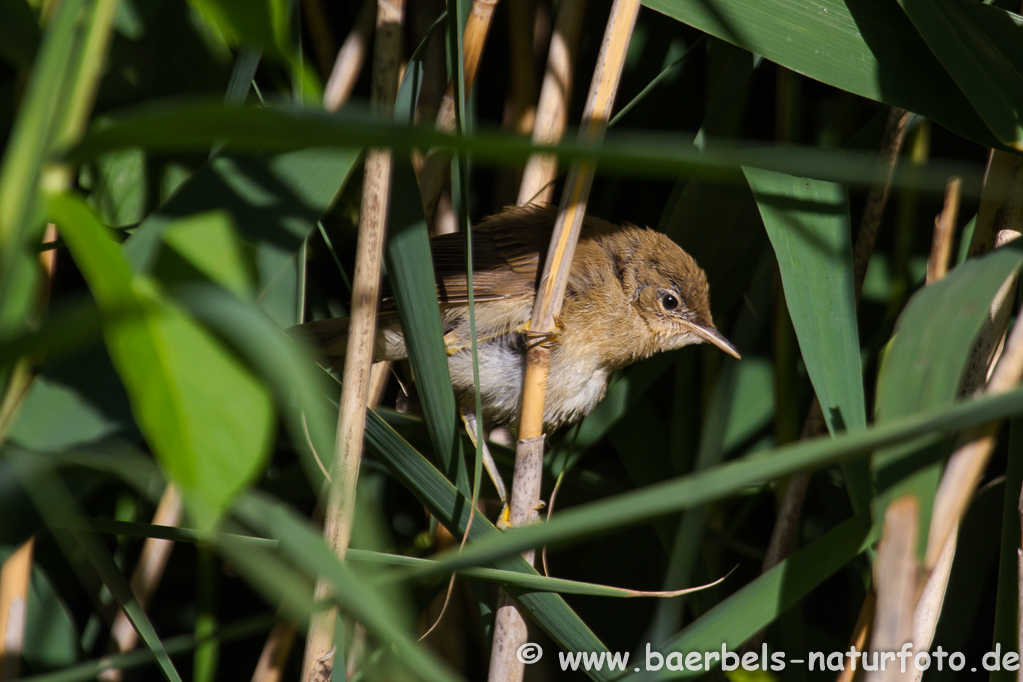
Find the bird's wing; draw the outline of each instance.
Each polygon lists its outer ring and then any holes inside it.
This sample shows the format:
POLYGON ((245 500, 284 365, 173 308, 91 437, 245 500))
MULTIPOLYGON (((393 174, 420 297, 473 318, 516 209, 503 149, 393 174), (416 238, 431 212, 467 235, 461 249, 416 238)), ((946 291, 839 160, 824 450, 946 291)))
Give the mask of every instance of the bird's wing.
MULTIPOLYGON (((486 219, 473 229, 473 293, 476 302, 529 298, 535 294, 540 268, 541 254, 546 254, 556 213, 553 208, 533 206, 510 209, 486 219)), ((430 243, 437 285, 437 294, 441 305, 455 305, 468 302, 468 288, 465 264, 465 235, 460 232, 433 237, 430 243)), ((389 310, 395 308, 390 288, 385 286, 382 309, 389 310)))

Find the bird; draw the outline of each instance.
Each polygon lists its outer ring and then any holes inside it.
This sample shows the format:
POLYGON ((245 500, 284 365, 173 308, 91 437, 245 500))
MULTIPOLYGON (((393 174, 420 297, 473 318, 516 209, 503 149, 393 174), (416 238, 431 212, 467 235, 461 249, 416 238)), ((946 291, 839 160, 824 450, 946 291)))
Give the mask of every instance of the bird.
MULTIPOLYGON (((619 225, 591 216, 585 217, 570 268, 564 302, 553 334, 543 340, 551 350, 544 415, 545 433, 584 418, 604 396, 613 373, 651 355, 699 343, 710 343, 739 360, 740 354, 715 327, 710 310, 707 276, 693 258, 663 233, 628 223, 619 225)), ((537 339, 527 330, 542 267, 557 216, 556 206, 529 204, 507 208, 472 227, 475 318, 480 393, 484 424, 516 427, 520 413, 527 348, 537 339)), ((467 431, 475 443, 475 387, 471 349, 464 235, 458 233, 435 236, 430 241, 451 381, 467 431)), ((393 297, 385 282, 377 320, 374 354, 375 361, 406 359, 407 352, 393 297)), ((326 366, 339 367, 347 344, 347 319, 336 318, 307 323, 295 329, 318 349, 326 366)), ((488 451, 484 462, 504 503, 507 495, 488 451)))

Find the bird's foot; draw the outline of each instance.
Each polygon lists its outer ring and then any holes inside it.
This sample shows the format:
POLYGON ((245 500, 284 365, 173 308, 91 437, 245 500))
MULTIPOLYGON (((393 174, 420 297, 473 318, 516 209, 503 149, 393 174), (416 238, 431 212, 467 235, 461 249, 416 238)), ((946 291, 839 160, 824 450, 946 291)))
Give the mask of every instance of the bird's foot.
POLYGON ((555 329, 543 332, 533 331, 527 328, 520 329, 519 332, 525 339, 527 348, 538 346, 549 349, 556 344, 558 337, 563 330, 559 324, 555 329))
POLYGON ((510 508, 506 503, 502 508, 502 509, 496 520, 495 525, 499 530, 505 530, 512 527, 510 519, 510 508))

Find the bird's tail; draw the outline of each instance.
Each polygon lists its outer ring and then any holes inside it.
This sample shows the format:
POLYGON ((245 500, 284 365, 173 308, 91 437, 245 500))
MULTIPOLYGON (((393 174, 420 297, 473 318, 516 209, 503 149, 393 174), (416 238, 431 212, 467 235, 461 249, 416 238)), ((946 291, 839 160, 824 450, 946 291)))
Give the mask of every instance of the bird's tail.
MULTIPOLYGON (((298 325, 288 330, 289 335, 304 342, 316 351, 326 367, 332 370, 341 368, 346 352, 348 340, 349 318, 331 318, 298 325)), ((374 350, 374 361, 399 360, 407 357, 397 315, 384 314, 378 317, 374 350)))

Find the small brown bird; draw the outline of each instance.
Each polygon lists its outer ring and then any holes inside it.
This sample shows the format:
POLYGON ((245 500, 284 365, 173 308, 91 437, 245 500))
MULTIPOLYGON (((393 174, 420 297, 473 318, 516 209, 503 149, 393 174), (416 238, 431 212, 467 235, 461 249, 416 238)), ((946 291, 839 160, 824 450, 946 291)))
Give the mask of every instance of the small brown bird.
MULTIPOLYGON (((592 217, 586 217, 569 274, 566 296, 552 345, 544 418, 547 432, 586 416, 604 396, 612 373, 649 355, 707 341, 738 359, 740 354, 716 329, 711 318, 707 278, 694 259, 662 233, 632 225, 617 225, 592 217)), ((527 343, 523 333, 530 318, 541 268, 557 216, 556 207, 532 205, 508 208, 473 228, 474 264, 473 282, 481 399, 486 424, 518 426, 527 343)), ((475 399, 469 325, 463 234, 446 234, 430 240, 452 383, 468 426, 473 425, 475 399)), ((393 299, 385 293, 378 320, 375 360, 404 360, 406 350, 393 299)), ((334 365, 345 353, 347 320, 336 319, 310 323, 299 327, 334 365)))

